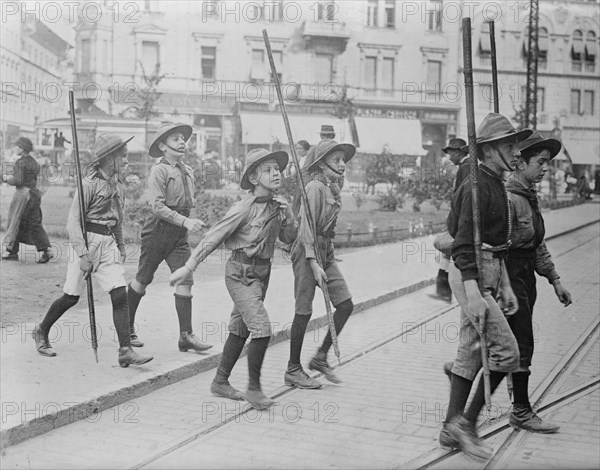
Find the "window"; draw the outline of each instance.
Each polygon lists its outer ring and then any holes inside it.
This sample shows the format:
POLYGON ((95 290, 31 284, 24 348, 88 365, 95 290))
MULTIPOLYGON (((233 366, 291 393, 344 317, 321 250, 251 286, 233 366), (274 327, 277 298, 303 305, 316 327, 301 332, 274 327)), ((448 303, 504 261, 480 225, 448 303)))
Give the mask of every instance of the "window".
POLYGON ((598 50, 596 35, 593 31, 588 31, 586 36, 585 55, 585 71, 593 73, 595 72, 595 63, 598 50))
POLYGON ((317 7, 317 15, 319 21, 335 21, 335 16, 336 6, 335 2, 320 2, 317 7))
POLYGON ((330 83, 333 79, 333 56, 330 54, 320 53, 316 53, 315 57, 313 70, 315 71, 315 79, 317 83, 321 84, 330 83))
POLYGON ((277 1, 275 0, 265 0, 264 5, 265 19, 272 21, 281 21, 283 18, 283 9, 282 0, 277 1))
POLYGON ((426 91, 434 91, 439 92, 441 88, 441 79, 442 61, 427 60, 427 72, 426 91))
POLYGON ((215 79, 216 75, 216 47, 209 47, 201 46, 201 63, 202 79, 215 79))
POLYGON ((583 114, 586 115, 593 116, 594 114, 594 91, 590 90, 585 90, 584 93, 583 114))
POLYGON ((538 29, 538 69, 543 70, 547 70, 548 46, 548 30, 544 27, 538 29))
MULTIPOLYGON (((278 72, 277 74, 280 81, 281 81, 282 77, 282 73, 280 72, 282 69, 282 51, 272 51, 273 59, 275 66, 275 67, 278 72)), ((274 77, 273 77, 272 73, 269 74, 270 78, 270 81, 274 83, 275 81, 274 77)), ((268 67, 270 71, 270 64, 268 67)))
POLYGON ((81 71, 83 73, 89 73, 91 68, 91 43, 90 39, 81 39, 81 71))
POLYGON ((489 24, 486 20, 486 22, 482 23, 480 35, 479 46, 479 56, 481 65, 491 65, 491 44, 489 24))
POLYGON ((570 98, 570 113, 573 114, 579 114, 580 104, 580 98, 581 94, 580 90, 573 90, 572 88, 570 98))
POLYGON ((376 77, 377 57, 367 56, 364 62, 364 71, 363 84, 365 88, 372 89, 376 89, 377 85, 376 77))
POLYGON ((426 27, 427 31, 442 31, 442 0, 432 0, 431 2, 432 6, 426 9, 426 27))
POLYGON ((252 57, 251 78, 257 80, 265 80, 265 74, 264 51, 261 49, 252 49, 252 57))
POLYGON ((386 0, 385 5, 385 24, 386 28, 395 28, 396 3, 396 0, 386 0))
POLYGON ((156 73, 159 67, 159 43, 154 41, 142 41, 142 61, 143 71, 146 75, 150 75, 156 73))
POLYGON ((383 57, 382 79, 381 88, 388 90, 394 90, 394 65, 395 63, 394 58, 383 57))
POLYGON ((545 112, 545 88, 541 87, 537 87, 537 110, 540 112, 545 112))
POLYGON ((367 9, 367 26, 376 27, 378 26, 378 0, 368 0, 367 9))
POLYGON ((581 31, 577 30, 573 33, 571 53, 572 70, 577 72, 582 71, 582 63, 584 52, 584 48, 583 35, 581 31))

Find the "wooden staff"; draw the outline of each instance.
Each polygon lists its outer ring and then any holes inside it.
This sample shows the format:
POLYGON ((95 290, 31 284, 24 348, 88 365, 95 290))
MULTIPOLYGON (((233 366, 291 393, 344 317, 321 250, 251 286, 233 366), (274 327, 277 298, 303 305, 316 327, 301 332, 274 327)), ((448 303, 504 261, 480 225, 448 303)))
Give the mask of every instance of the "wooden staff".
MULTIPOLYGON (((472 202, 474 247, 476 262, 479 274, 478 282, 480 290, 483 296, 481 252, 482 246, 480 231, 480 220, 478 186, 478 172, 476 134, 475 125, 472 62, 471 31, 471 18, 464 18, 462 22, 463 30, 463 46, 464 76, 466 103, 467 125, 470 159, 470 170, 472 202)), ((487 345, 485 339, 485 319, 487 309, 479 319, 479 330, 482 360, 484 385, 485 401, 488 411, 491 405, 490 377, 487 345)))
MULTIPOLYGON (((315 243, 314 248, 315 254, 315 258, 320 267, 325 269, 324 264, 318 244, 317 238, 316 225, 309 206, 304 182, 298 158, 296 154, 294 142, 281 89, 281 85, 279 79, 273 57, 269 39, 266 29, 263 29, 263 36, 276 89, 281 112, 284 122, 293 162, 296 168, 301 188, 301 192, 302 204, 304 208, 315 243)), ((335 326, 327 284, 323 283, 322 288, 327 314, 329 329, 335 354, 340 362, 340 354, 335 326)))
MULTIPOLYGON (((69 100, 71 120, 73 147, 75 158, 77 178, 77 183, 79 203, 79 208, 81 228, 86 249, 89 248, 88 244, 87 233, 85 229, 85 214, 83 190, 81 165, 79 152, 76 123, 74 104, 74 94, 72 90, 69 91, 69 100)), ((98 349, 95 315, 95 309, 93 293, 92 279, 91 274, 86 277, 87 289, 87 296, 92 346, 96 361, 98 364, 98 356, 97 347, 98 349)))

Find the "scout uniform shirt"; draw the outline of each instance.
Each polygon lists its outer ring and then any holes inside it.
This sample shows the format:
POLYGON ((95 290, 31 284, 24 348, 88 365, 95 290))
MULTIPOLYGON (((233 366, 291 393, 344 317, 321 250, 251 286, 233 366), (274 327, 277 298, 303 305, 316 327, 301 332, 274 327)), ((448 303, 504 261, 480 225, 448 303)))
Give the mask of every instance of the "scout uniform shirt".
MULTIPOLYGON (((110 227, 118 247, 124 247, 122 229, 124 198, 124 183, 115 175, 109 178, 101 169, 95 169, 82 180, 84 206, 85 210, 85 221, 110 227)), ((70 240, 74 249, 79 257, 87 253, 81 229, 78 191, 76 191, 68 217, 67 226, 70 240)))
POLYGON ((196 269, 197 265, 224 242, 226 248, 230 250, 243 250, 248 258, 256 257, 262 259, 271 259, 274 253, 275 241, 277 237, 284 243, 290 243, 295 239, 297 232, 297 224, 295 220, 284 220, 284 216, 280 209, 278 202, 272 199, 263 202, 253 194, 249 194, 241 200, 234 203, 225 216, 207 232, 200 243, 194 250, 186 265, 192 271, 196 269))
MULTIPOLYGON (((320 174, 314 174, 306 187, 308 206, 316 227, 317 241, 319 241, 319 245, 328 244, 334 236, 334 230, 338 215, 341 210, 341 199, 339 185, 335 182, 327 178, 320 174)), ((307 258, 315 258, 315 254, 314 250, 315 242, 314 236, 307 217, 306 211, 302 207, 300 210, 300 217, 299 240, 303 244, 307 258)))
POLYGON ((166 158, 162 158, 152 167, 148 180, 148 186, 150 193, 150 200, 154 216, 147 221, 147 224, 155 224, 157 219, 161 219, 178 226, 182 226, 189 214, 191 209, 194 205, 193 195, 194 181, 193 171, 191 167, 184 164, 181 160, 175 164, 171 163, 166 158))
POLYGON ((550 283, 560 278, 556 270, 544 240, 545 234, 545 226, 540 210, 535 188, 526 186, 512 175, 507 182, 506 187, 511 208, 512 230, 510 250, 525 250, 535 252, 535 270, 539 275, 547 278, 550 283))

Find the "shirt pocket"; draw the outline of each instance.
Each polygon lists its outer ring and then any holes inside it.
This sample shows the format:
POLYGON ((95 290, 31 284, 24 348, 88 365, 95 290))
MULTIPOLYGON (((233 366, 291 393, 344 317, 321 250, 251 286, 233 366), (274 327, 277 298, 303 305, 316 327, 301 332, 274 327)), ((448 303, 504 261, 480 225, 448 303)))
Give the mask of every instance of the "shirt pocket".
POLYGON ((172 207, 177 206, 184 195, 183 190, 183 181, 181 173, 177 172, 178 173, 173 172, 169 174, 167 181, 166 188, 165 202, 167 206, 172 207))

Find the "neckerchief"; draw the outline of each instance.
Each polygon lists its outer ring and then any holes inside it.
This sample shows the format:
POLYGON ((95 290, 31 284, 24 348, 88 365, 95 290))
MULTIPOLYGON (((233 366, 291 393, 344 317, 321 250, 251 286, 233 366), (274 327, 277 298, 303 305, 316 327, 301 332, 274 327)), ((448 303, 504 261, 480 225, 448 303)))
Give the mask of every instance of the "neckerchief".
POLYGON ((539 203, 536 190, 532 187, 526 187, 514 178, 512 176, 507 183, 506 186, 507 191, 520 196, 527 198, 532 209, 532 215, 533 213, 532 221, 534 229, 534 245, 536 248, 543 242, 545 235, 545 228, 544 223, 539 206, 539 203))
POLYGON ((269 241, 274 242, 278 235, 283 215, 280 209, 279 203, 275 202, 272 194, 265 196, 256 196, 254 202, 257 203, 266 203, 267 207, 266 209, 267 215, 261 228, 254 242, 253 247, 247 254, 250 257, 261 252, 265 244, 269 241))
POLYGON ((319 172, 311 173, 310 179, 318 181, 329 187, 332 192, 335 199, 339 202, 341 201, 341 190, 339 185, 337 181, 333 179, 328 178, 319 172))

